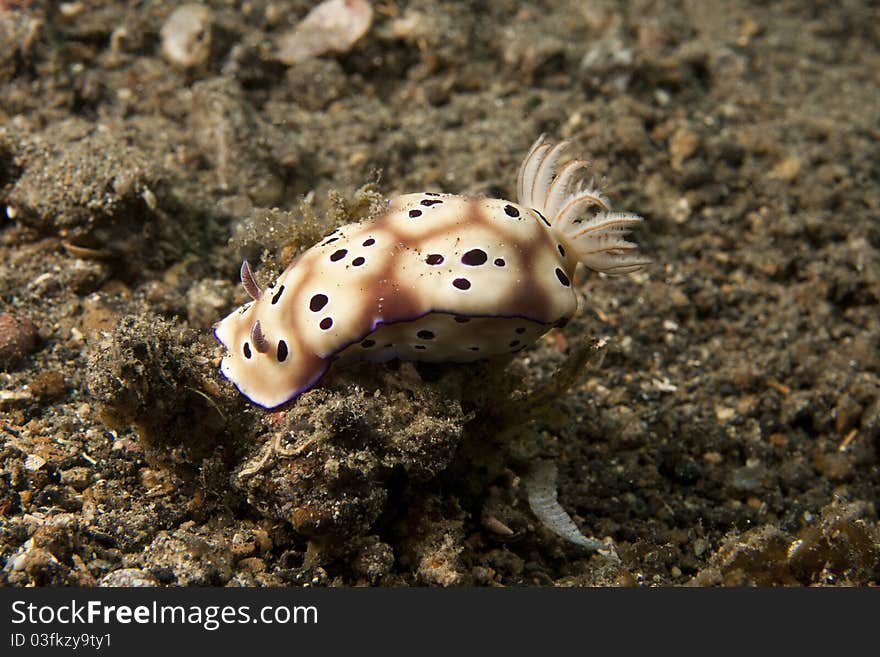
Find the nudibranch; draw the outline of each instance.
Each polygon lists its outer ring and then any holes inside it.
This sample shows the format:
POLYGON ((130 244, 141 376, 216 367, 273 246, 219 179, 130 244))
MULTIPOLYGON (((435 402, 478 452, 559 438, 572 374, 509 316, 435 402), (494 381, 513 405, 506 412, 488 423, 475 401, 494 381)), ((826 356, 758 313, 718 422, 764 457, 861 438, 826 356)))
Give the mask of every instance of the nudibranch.
POLYGON ((578 308, 572 281, 578 262, 596 271, 617 274, 635 271, 649 262, 632 251, 638 247, 625 238, 640 216, 612 211, 607 197, 584 185, 581 175, 588 163, 575 159, 556 170, 568 142, 553 144, 539 136, 519 168, 516 203, 504 200, 426 192, 399 196, 381 213, 365 221, 341 227, 307 250, 268 289, 260 289, 246 260, 241 267, 241 281, 252 300, 216 324, 213 333, 226 349, 220 370, 249 400, 270 409, 296 398, 319 382, 332 362, 359 359, 381 362, 397 358, 406 360, 465 362, 520 350, 553 327, 563 326, 578 308))

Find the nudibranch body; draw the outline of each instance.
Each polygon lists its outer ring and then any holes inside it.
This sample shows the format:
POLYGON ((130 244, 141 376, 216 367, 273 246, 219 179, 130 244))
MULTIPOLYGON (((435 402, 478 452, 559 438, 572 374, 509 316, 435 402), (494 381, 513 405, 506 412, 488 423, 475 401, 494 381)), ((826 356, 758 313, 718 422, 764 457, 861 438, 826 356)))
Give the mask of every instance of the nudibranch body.
POLYGON ((395 198, 386 210, 371 219, 339 228, 302 254, 268 289, 260 290, 246 261, 242 266, 242 282, 253 299, 215 325, 215 336, 227 349, 220 369, 251 401, 270 409, 291 400, 316 384, 334 360, 363 359, 380 362, 398 358, 408 360, 465 362, 522 349, 552 327, 563 325, 577 310, 577 299, 571 283, 578 261, 599 272, 624 273, 639 269, 648 262, 632 252, 637 246, 624 238, 641 217, 612 211, 608 200, 598 192, 584 187, 578 175, 588 164, 577 159, 556 170, 567 143, 551 144, 542 137, 535 142, 518 171, 518 204, 504 200, 431 193, 408 194, 395 198))

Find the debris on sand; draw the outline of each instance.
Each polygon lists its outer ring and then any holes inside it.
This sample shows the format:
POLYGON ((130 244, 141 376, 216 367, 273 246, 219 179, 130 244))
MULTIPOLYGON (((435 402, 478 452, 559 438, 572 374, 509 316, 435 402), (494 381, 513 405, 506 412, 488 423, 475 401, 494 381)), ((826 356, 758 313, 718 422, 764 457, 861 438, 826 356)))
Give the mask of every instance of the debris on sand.
POLYGON ((373 12, 371 5, 364 0, 327 0, 317 6, 291 31, 284 34, 279 40, 278 59, 284 63, 291 66, 303 61, 328 53, 346 53, 368 30, 372 22, 373 12))
POLYGON ((189 3, 181 6, 172 12, 162 27, 160 32, 162 40, 162 53, 169 62, 182 68, 194 68, 205 62, 210 55, 212 39, 212 14, 210 9, 204 5, 189 3))
POLYGON ((34 350, 37 345, 37 329, 29 319, 17 317, 8 313, 0 313, 0 370, 6 369, 34 350))

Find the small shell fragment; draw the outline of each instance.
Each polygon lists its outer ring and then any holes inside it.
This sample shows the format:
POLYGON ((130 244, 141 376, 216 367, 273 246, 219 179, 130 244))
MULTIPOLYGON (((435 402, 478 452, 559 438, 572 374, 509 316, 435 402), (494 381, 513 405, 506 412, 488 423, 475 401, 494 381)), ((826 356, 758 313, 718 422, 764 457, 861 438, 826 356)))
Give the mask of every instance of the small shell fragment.
POLYGON ((212 15, 210 9, 204 5, 189 3, 178 7, 168 18, 160 30, 162 41, 162 53, 169 62, 183 68, 192 68, 198 66, 206 61, 210 54, 212 33, 212 15))
POLYGON ((278 59, 289 66, 328 53, 346 53, 367 32, 372 23, 373 11, 371 5, 365 0, 326 0, 317 6, 292 30, 281 36, 278 45, 278 59))
POLYGON ((25 469, 31 472, 35 472, 41 468, 45 465, 47 461, 39 455, 33 454, 29 454, 26 458, 24 463, 25 469))

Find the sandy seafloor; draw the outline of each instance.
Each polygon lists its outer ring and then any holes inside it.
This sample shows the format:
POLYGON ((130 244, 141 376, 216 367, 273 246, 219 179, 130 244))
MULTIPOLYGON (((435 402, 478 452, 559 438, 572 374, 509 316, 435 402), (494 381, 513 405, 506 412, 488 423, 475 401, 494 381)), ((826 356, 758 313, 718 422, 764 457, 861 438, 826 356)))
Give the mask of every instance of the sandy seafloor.
POLYGON ((880 465, 880 102, 880 14, 874 2, 598 1, 382 2, 369 33, 350 50, 288 67, 274 59, 275 41, 306 14, 309 2, 211 2, 210 51, 201 63, 185 71, 162 58, 160 30, 175 3, 4 1, 0 13, 0 585, 460 586, 467 585, 876 585, 880 580, 880 465), (595 181, 619 208, 645 217, 635 236, 652 265, 618 279, 583 272, 574 280, 581 306, 575 318, 511 360, 427 367, 396 363, 341 368, 281 412, 250 405, 217 370, 222 353, 210 325, 246 299, 236 276, 246 256, 267 283, 300 251, 337 225, 367 216, 398 192, 441 191, 513 198, 518 161, 542 131, 591 159, 595 181), (620 564, 556 537, 529 510, 524 483, 537 462, 557 464, 560 502, 584 534, 614 541, 620 564), (583 350, 595 338, 608 338, 601 361, 583 350))

